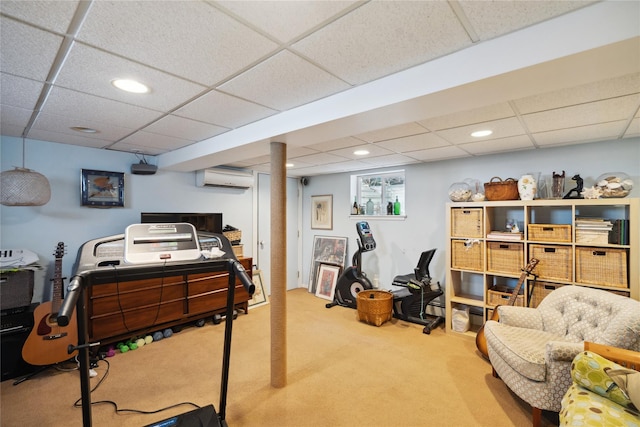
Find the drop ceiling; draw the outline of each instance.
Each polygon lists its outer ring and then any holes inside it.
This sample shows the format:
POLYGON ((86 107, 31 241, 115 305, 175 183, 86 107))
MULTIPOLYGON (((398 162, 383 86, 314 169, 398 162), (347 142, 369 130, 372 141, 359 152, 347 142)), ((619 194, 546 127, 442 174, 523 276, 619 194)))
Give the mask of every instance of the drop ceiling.
POLYGON ((640 6, 639 2, 543 1, 194 1, 0 1, 1 135, 142 154, 163 169, 188 171, 223 165, 269 172, 271 142, 286 142, 290 176, 304 176, 376 168, 640 136, 640 6), (135 78, 151 87, 149 94, 127 94, 110 85, 114 78, 135 78), (469 133, 479 129, 492 129, 492 135, 474 139, 469 133), (96 133, 78 133, 73 127, 94 128, 96 133), (370 154, 360 157, 353 152, 365 148, 370 154))

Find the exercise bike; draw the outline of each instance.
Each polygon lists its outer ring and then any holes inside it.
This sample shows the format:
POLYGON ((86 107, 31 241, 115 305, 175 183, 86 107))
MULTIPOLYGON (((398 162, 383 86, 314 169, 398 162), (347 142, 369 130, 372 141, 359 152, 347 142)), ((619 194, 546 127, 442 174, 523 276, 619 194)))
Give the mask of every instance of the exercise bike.
POLYGON ((443 291, 438 281, 436 290, 431 288, 431 278, 429 270, 429 265, 437 249, 432 249, 427 251, 422 252, 414 273, 407 274, 394 277, 392 284, 404 288, 397 291, 393 291, 394 299, 393 307, 394 317, 406 321, 419 324, 424 326, 423 333, 428 334, 441 323, 445 320, 443 316, 430 315, 425 312, 428 304, 433 300, 443 295, 443 291))
POLYGON ((337 305, 356 309, 357 305, 357 295, 360 291, 373 288, 372 284, 361 269, 362 253, 374 250, 376 247, 376 243, 371 232, 369 225, 366 221, 361 221, 356 223, 356 227, 358 234, 358 249, 352 258, 352 266, 348 267, 337 280, 334 297, 331 303, 326 304, 326 308, 330 308, 337 305))

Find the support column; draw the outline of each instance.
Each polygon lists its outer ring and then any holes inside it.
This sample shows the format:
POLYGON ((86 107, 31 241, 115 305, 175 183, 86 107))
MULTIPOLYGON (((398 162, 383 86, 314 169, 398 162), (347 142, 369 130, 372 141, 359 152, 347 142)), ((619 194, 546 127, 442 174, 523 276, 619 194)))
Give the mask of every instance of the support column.
POLYGON ((271 229, 270 233, 271 267, 270 285, 271 289, 270 305, 271 309, 271 387, 281 388, 286 385, 287 361, 286 324, 286 291, 287 287, 286 244, 286 208, 287 204, 286 195, 286 144, 277 142, 271 142, 271 166, 270 205, 271 229))

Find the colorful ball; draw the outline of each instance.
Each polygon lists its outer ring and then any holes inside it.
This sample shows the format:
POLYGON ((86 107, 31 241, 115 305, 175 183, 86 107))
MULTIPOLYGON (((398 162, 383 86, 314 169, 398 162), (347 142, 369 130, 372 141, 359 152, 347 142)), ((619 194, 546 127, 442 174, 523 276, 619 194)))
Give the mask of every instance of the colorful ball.
POLYGON ((168 328, 163 331, 163 336, 166 338, 171 337, 173 334, 173 332, 171 328, 168 328))
POLYGON ((144 346, 146 342, 145 341, 143 338, 138 338, 140 339, 137 339, 135 343, 136 343, 137 347, 139 348, 144 346))
POLYGON ((144 340, 146 344, 149 344, 153 342, 153 337, 150 335, 146 335, 148 336, 145 336, 144 340))
POLYGON ((153 341, 158 341, 162 340, 164 336, 162 332, 160 331, 158 331, 153 334, 153 341))

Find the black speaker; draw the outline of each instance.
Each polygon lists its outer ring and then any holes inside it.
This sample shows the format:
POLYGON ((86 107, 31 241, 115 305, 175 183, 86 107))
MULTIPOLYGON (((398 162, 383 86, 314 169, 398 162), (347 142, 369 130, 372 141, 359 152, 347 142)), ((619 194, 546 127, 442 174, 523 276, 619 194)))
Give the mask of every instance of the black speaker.
POLYGON ((1 381, 3 381, 27 375, 35 371, 38 368, 29 364, 22 359, 22 348, 30 332, 30 331, 15 333, 4 333, 1 337, 1 381))

